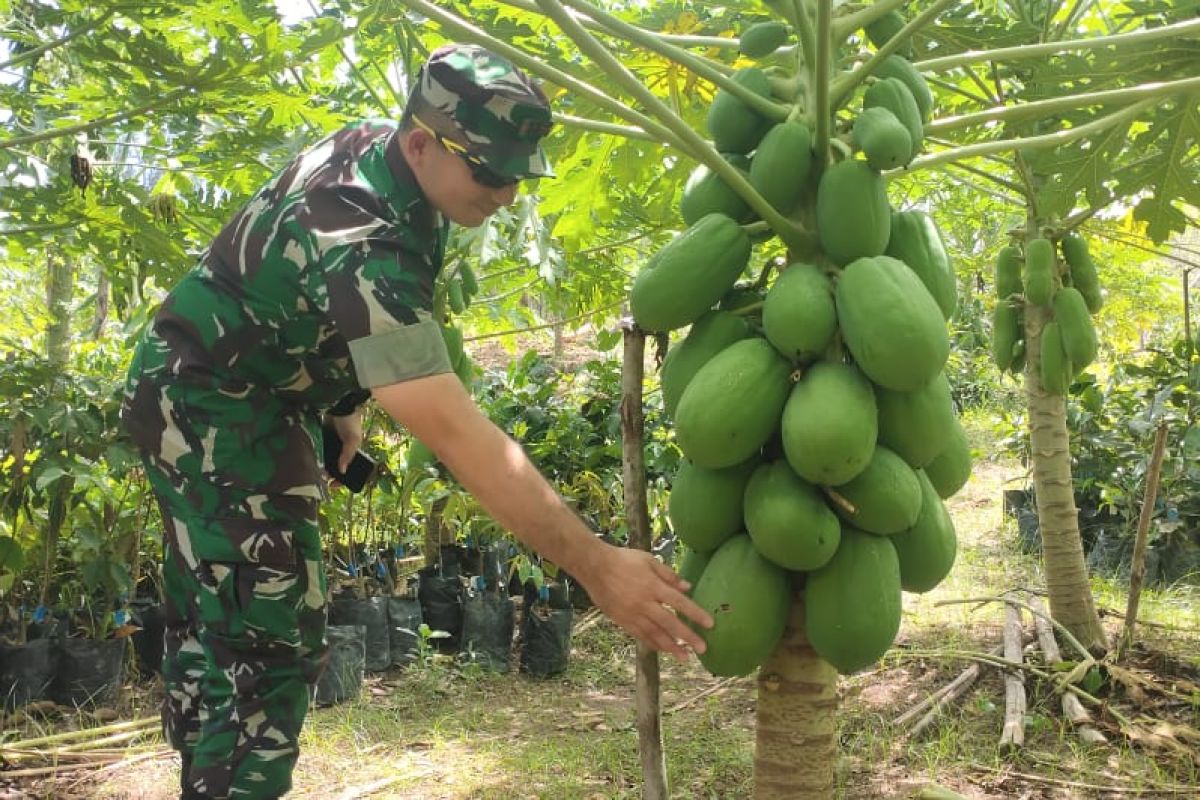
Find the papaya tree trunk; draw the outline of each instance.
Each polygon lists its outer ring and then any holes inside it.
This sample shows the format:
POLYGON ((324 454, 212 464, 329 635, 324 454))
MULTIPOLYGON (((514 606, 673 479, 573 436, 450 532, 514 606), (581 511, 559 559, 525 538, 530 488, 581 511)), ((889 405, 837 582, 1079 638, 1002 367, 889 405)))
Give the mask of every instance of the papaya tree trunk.
POLYGON ((838 753, 836 732, 838 703, 836 670, 813 651, 806 638, 804 606, 801 593, 796 593, 787 628, 781 641, 766 663, 760 668, 757 682, 756 743, 754 774, 756 800, 830 800, 834 797, 834 770, 838 753))
POLYGON ((1025 307, 1026 362, 1025 381, 1034 487, 1041 535, 1044 569, 1052 617, 1064 625, 1088 650, 1105 651, 1108 645, 1097 611, 1091 589, 1078 522, 1078 515, 1074 497, 1068 432, 1064 397, 1047 393, 1042 384, 1040 348, 1042 330, 1051 317, 1051 310, 1028 302, 1025 307))

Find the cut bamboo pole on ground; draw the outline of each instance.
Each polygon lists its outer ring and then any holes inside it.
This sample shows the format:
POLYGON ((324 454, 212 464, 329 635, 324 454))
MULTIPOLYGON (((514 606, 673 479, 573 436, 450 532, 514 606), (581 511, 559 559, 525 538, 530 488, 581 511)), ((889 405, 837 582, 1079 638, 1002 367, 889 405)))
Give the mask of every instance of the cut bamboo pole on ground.
POLYGON ((113 724, 64 732, 30 739, 5 743, 0 746, 0 755, 7 748, 22 750, 36 749, 48 744, 53 744, 81 739, 93 739, 108 735, 137 729, 150 728, 161 724, 160 718, 156 716, 140 718, 113 724))
MULTIPOLYGON (((1077 696, 1067 691, 1061 691, 1061 701, 1064 715, 1075 727, 1077 735, 1087 744, 1107 744, 1106 736, 1094 727, 1092 717, 1077 696)), ((1038 642, 1049 667, 1063 660, 1051 625, 1046 618, 1044 605, 1040 597, 1030 596, 1029 603, 1036 613, 1033 615, 1038 642)))
MULTIPOLYGON (((1010 670, 1005 677, 1005 716, 1000 742, 1001 752, 1009 752, 1018 750, 1024 745, 1026 701, 1025 687, 1021 670, 1010 670)), ((1023 643, 1021 609, 1017 604, 1005 602, 1004 654, 1005 659, 1011 662, 1023 664, 1023 643)))
POLYGON ((1140 513, 1131 565, 1130 588, 1124 626, 1118 642, 1116 658, 1118 662, 1123 661, 1129 648, 1133 643, 1141 591, 1145 575, 1145 555, 1150 525, 1152 520, 1165 448, 1167 429, 1166 422, 1161 422, 1158 427, 1146 477, 1146 486, 1140 513))
MULTIPOLYGON (((915 737, 935 722, 944 709, 964 695, 972 686, 982 670, 982 663, 972 662, 952 681, 943 686, 893 720, 893 725, 899 727, 911 726, 905 735, 915 737)), ((1003 646, 997 646, 990 651, 989 655, 998 656, 1002 654, 1003 646)))
MULTIPOLYGON (((629 535, 629 546, 651 552, 651 533, 646 493, 643 396, 645 344, 645 333, 628 318, 621 322, 624 344, 620 412, 622 435, 624 497, 629 535)), ((636 660, 636 709, 639 749, 644 782, 642 797, 646 800, 668 800, 669 793, 662 736, 661 692, 658 653, 654 650, 638 641, 636 660)))

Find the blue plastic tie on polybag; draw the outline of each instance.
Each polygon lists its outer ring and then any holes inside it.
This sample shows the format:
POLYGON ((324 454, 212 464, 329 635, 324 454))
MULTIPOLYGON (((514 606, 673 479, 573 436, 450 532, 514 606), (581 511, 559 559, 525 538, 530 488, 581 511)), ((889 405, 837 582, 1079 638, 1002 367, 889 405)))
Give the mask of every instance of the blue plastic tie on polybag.
POLYGON ((33 622, 38 623, 45 621, 48 613, 48 609, 44 605, 40 605, 34 610, 32 620, 33 622))
POLYGON ((404 557, 405 552, 405 548, 403 544, 398 544, 394 546, 394 553, 396 557, 400 558, 404 557))
POLYGON ((480 575, 473 578, 473 583, 476 590, 481 592, 485 590, 487 586, 487 581, 485 577, 480 575))
POLYGON ((381 562, 376 563, 376 573, 378 578, 382 579, 386 578, 388 574, 386 566, 381 562))
POLYGON ((117 610, 113 612, 113 621, 115 625, 119 626, 127 624, 129 621, 129 613, 125 610, 117 610))
POLYGON ((545 602, 549 602, 549 587, 546 585, 544 585, 539 588, 538 593, 538 597, 540 601, 545 602))
POLYGON ((357 576, 358 572, 356 565, 352 563, 346 565, 346 569, 349 576, 353 577, 357 576))

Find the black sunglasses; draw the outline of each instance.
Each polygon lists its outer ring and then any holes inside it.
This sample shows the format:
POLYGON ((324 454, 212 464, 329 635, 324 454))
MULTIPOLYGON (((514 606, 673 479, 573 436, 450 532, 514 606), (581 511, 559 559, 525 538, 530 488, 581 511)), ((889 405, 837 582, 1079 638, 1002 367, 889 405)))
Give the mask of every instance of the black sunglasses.
POLYGON ((469 152, 460 144, 443 136, 414 116, 413 121, 422 129, 434 137, 437 142, 445 149, 463 159, 466 163, 475 181, 482 186, 495 189, 502 189, 514 186, 520 179, 498 174, 490 168, 477 156, 469 152))

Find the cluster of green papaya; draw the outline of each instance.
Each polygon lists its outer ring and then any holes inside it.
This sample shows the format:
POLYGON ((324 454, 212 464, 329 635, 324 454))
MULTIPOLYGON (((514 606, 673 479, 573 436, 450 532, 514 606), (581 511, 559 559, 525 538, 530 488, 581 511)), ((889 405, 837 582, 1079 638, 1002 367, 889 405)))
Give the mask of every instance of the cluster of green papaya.
POLYGON ((992 358, 998 369, 1018 374, 1024 371, 1026 359, 1023 312, 1025 303, 1051 308, 1052 317, 1042 330, 1040 344, 1040 378, 1043 388, 1050 394, 1065 395, 1072 380, 1095 359, 1098 347, 1097 333, 1091 319, 1101 309, 1103 302, 1097 270, 1090 256, 1086 241, 1076 233, 1067 233, 1058 240, 1061 261, 1053 241, 1045 238, 1034 238, 1025 243, 1024 255, 1015 244, 1002 248, 996 259, 994 282, 997 300, 992 319, 992 358))
MULTIPOLYGON (((687 548, 680 566, 696 601, 715 617, 701 662, 715 675, 746 675, 766 660, 782 636, 796 591, 802 589, 808 638, 818 654, 845 674, 863 668, 885 654, 900 627, 901 591, 928 592, 947 575, 956 557, 956 535, 944 502, 965 484, 972 468, 968 443, 955 411, 944 366, 950 351, 946 323, 957 307, 956 281, 939 232, 927 213, 891 209, 878 163, 849 154, 817 173, 809 130, 799 120, 772 123, 721 89, 713 100, 706 124, 717 151, 746 174, 752 186, 785 217, 814 218, 819 248, 781 269, 770 287, 737 283, 748 271, 754 243, 744 227, 751 215, 743 199, 706 168, 697 169, 684 188, 680 209, 687 229, 650 258, 633 283, 630 305, 636 322, 651 333, 691 328, 669 349, 660 374, 664 403, 685 458, 674 480, 667 508, 672 528, 687 548)), ((766 22, 770 29, 750 28, 742 38, 742 52, 751 56, 787 42, 788 27, 766 22)), ((766 96, 773 86, 765 73, 750 67, 735 73, 734 80, 766 96)), ((889 84, 889 98, 914 96, 889 84)), ((916 151, 910 140, 902 164, 916 151)))

